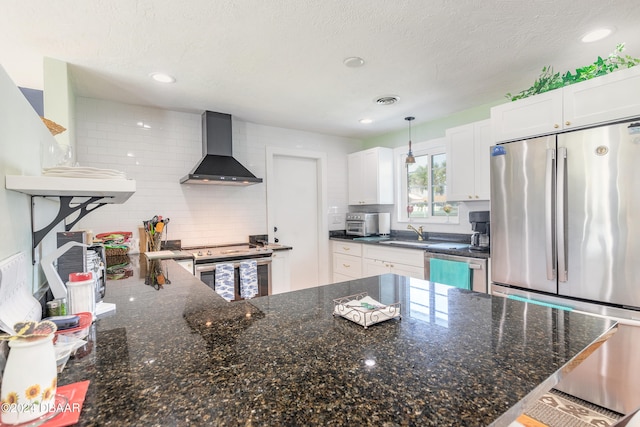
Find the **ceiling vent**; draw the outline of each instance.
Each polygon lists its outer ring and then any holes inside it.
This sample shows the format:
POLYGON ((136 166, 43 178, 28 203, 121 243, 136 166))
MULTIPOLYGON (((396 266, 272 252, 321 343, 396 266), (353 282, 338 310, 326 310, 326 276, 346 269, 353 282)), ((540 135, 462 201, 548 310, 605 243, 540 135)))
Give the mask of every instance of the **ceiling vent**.
POLYGON ((400 100, 397 96, 382 96, 384 97, 377 98, 375 101, 376 104, 381 105, 390 105, 394 104, 400 100))

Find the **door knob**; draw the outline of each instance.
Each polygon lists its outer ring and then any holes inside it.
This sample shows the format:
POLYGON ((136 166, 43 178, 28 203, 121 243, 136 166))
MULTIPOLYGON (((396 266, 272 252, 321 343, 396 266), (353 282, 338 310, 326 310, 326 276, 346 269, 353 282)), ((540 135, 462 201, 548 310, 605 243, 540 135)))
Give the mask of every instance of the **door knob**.
POLYGON ((274 232, 277 232, 278 230, 278 228, 276 227, 274 227, 274 232))
POLYGON ((274 238, 274 242, 277 243, 279 242, 279 239, 278 238, 274 238))

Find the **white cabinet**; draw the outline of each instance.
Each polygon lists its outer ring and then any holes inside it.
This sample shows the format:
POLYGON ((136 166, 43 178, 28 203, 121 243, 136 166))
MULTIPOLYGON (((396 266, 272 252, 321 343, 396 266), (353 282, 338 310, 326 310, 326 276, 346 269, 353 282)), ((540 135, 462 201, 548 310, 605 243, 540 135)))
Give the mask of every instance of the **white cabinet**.
POLYGON ((447 201, 490 200, 490 173, 489 168, 490 148, 493 143, 491 120, 486 120, 476 122, 446 130, 447 152, 447 201))
POLYGON ((272 277, 271 284, 271 294, 273 295, 291 291, 291 275, 289 250, 281 250, 279 251, 274 251, 272 255, 271 272, 272 277))
POLYGON ((562 90, 558 89, 491 108, 491 118, 494 135, 497 142, 519 139, 531 136, 557 132, 562 129, 562 90))
POLYGON ((337 282, 360 278, 362 277, 362 244, 349 242, 336 241, 332 241, 333 276, 333 282, 337 282))
POLYGON ((563 108, 564 128, 567 129, 630 118, 640 115, 640 65, 629 69, 620 70, 598 78, 573 85, 567 86, 562 89, 563 95, 563 108))
POLYGON ((393 150, 389 148, 378 147, 354 153, 348 155, 348 177, 349 205, 393 204, 393 150))
POLYGON ((634 117, 640 115, 640 97, 636 94, 640 93, 640 67, 621 70, 593 79, 516 101, 491 108, 491 118, 495 141, 499 142, 526 138, 540 135, 581 128, 587 126, 634 117))
POLYGON ((195 275, 194 261, 193 259, 176 259, 175 261, 183 268, 190 273, 190 274, 195 275))
POLYGON ((424 279, 424 251, 414 249, 394 248, 390 248, 377 245, 364 245, 362 256, 363 277, 373 276, 388 273, 392 273, 416 278, 420 279, 424 279))

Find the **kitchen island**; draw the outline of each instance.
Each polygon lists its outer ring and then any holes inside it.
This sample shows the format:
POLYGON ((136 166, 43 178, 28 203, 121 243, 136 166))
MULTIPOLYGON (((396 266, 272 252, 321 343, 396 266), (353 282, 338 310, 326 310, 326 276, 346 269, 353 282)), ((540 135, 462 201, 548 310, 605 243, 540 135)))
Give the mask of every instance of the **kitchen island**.
MULTIPOLYGON (((163 261, 164 274, 170 283, 158 289, 145 284, 144 273, 135 265, 133 277, 108 282, 105 301, 117 304, 116 314, 97 320, 91 335, 92 342, 59 374, 59 385, 85 380, 91 381, 78 425, 157 426, 190 425, 252 426, 297 425, 409 425, 460 426, 507 425, 522 412, 522 405, 550 388, 604 337, 616 330, 614 321, 472 292, 420 280, 389 274, 249 300, 228 303, 172 260, 163 261), (365 328, 341 317, 333 317, 334 299, 363 292, 383 303, 401 302, 402 317, 365 328)), ((146 260, 131 257, 134 265, 146 260)))

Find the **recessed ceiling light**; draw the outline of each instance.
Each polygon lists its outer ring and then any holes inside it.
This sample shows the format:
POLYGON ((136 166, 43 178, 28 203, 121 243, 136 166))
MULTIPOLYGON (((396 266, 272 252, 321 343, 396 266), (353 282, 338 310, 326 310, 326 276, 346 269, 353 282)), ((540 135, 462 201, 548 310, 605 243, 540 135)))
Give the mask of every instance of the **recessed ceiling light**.
POLYGON ((357 68, 363 66, 365 62, 362 58, 353 56, 355 57, 349 57, 343 60, 344 65, 350 68, 357 68))
POLYGON ((582 42, 587 43, 598 41, 603 39, 607 37, 613 33, 613 28, 609 27, 602 27, 604 28, 599 28, 589 32, 583 35, 581 39, 582 42))
POLYGON ((369 124, 373 123, 373 119, 369 118, 364 118, 359 120, 359 122, 362 124, 369 124))
POLYGON ((154 80, 161 83, 173 83, 177 80, 173 76, 163 73, 156 72, 149 75, 154 80))

